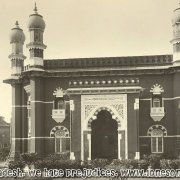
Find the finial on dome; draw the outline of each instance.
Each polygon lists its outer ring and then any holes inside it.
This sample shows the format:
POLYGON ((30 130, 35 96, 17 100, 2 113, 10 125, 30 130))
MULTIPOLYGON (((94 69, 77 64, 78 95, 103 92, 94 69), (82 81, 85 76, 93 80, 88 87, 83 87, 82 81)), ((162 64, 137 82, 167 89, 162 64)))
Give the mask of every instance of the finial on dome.
POLYGON ((19 28, 19 24, 17 20, 15 23, 15 27, 18 28, 19 28))
POLYGON ((15 25, 17 25, 18 27, 19 24, 17 20, 15 23, 15 25))
POLYGON ((37 14, 37 10, 38 12, 37 8, 36 1, 35 4, 34 12, 37 14))

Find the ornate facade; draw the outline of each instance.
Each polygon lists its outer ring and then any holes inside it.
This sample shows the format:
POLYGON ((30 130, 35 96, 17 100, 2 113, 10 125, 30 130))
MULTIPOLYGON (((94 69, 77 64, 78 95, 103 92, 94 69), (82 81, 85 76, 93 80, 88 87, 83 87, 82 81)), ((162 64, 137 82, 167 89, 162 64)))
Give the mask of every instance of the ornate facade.
POLYGON ((46 47, 43 42, 43 35, 45 28, 45 23, 42 16, 37 11, 37 7, 35 7, 34 12, 29 18, 28 28, 30 33, 30 41, 27 46, 31 55, 27 59, 23 54, 23 46, 25 39, 24 33, 17 22, 11 32, 10 38, 10 42, 12 46, 12 52, 9 57, 12 63, 12 69, 11 78, 3 81, 12 85, 12 138, 11 157, 18 157, 18 153, 35 152, 45 155, 52 153, 70 152, 70 159, 74 159, 89 160, 97 158, 113 158, 124 159, 133 158, 137 159, 144 154, 159 153, 175 154, 180 155, 180 75, 180 8, 174 9, 173 26, 173 39, 171 42, 173 46, 173 55, 167 55, 138 56, 126 57, 83 58, 69 59, 44 59, 43 52, 46 47))

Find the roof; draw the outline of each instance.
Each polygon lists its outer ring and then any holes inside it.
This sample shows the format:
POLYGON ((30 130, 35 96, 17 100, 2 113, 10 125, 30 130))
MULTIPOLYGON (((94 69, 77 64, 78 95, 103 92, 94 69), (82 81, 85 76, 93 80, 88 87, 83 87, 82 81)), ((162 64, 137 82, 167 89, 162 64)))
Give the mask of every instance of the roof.
POLYGON ((100 67, 119 67, 117 66, 123 67, 121 66, 130 67, 134 67, 153 66, 157 66, 172 65, 173 57, 174 56, 167 54, 169 55, 162 55, 142 56, 134 56, 114 57, 107 57, 87 58, 81 58, 61 59, 45 59, 44 64, 45 69, 52 69, 71 68, 77 68, 100 67))

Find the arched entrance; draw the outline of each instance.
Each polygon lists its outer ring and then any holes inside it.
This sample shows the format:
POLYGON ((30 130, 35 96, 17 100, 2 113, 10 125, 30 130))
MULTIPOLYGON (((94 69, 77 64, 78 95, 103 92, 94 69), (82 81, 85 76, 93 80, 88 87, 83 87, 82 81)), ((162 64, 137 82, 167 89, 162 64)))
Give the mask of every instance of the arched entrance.
POLYGON ((97 119, 91 122, 91 130, 92 128, 91 137, 91 147, 92 159, 101 158, 113 159, 117 159, 118 157, 118 126, 117 121, 113 119, 111 113, 106 110, 101 110, 97 115, 97 119))

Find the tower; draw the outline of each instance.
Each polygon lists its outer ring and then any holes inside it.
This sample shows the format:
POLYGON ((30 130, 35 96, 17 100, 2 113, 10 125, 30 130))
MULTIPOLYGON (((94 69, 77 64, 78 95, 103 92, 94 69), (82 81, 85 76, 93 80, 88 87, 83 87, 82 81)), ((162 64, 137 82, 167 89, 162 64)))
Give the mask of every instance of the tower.
POLYGON ((12 52, 9 56, 9 57, 11 60, 11 75, 14 76, 20 75, 23 70, 24 63, 24 59, 26 58, 23 54, 23 45, 25 40, 25 36, 22 29, 19 26, 18 21, 16 21, 15 26, 15 27, 11 29, 10 38, 10 42, 12 45, 12 52))
POLYGON ((179 2, 179 7, 174 10, 173 15, 172 23, 173 31, 173 40, 172 38, 171 42, 173 45, 173 64, 177 66, 180 65, 180 4, 179 2))
POLYGON ((43 42, 43 35, 45 27, 45 23, 42 16, 37 12, 37 7, 35 3, 34 13, 29 16, 28 27, 30 34, 30 42, 31 43, 27 44, 27 48, 28 48, 30 53, 30 57, 25 63, 25 70, 32 69, 32 68, 38 70, 42 70, 44 65, 43 60, 43 52, 46 47, 43 42))

